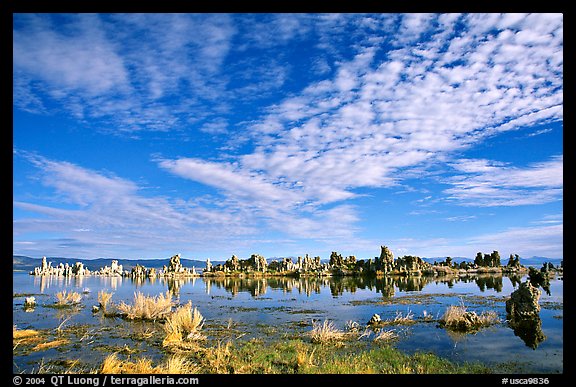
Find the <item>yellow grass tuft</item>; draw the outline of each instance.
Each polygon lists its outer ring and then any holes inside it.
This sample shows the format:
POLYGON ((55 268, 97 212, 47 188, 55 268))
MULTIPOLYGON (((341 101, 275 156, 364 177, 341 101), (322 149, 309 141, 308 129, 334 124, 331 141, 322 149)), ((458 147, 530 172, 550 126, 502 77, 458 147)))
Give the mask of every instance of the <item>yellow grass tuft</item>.
POLYGON ((340 331, 335 327, 333 321, 325 320, 321 323, 314 321, 313 324, 313 329, 309 334, 313 343, 324 343, 332 341, 338 341, 344 338, 344 332, 340 331))
POLYGON ((14 324, 13 329, 13 350, 20 345, 29 345, 37 342, 42 340, 41 332, 32 329, 18 330, 14 324))
POLYGON ((72 291, 68 292, 65 290, 58 292, 55 294, 56 300, 57 298, 56 304, 59 306, 65 306, 78 303, 81 301, 82 297, 78 292, 72 291))
POLYGON ((102 290, 98 292, 98 301, 103 311, 106 312, 107 306, 110 301, 112 297, 113 293, 104 291, 105 290, 102 290))
POLYGON ((203 317, 196 307, 193 309, 190 300, 186 305, 180 307, 166 317, 166 321, 164 327, 166 334, 163 344, 165 346, 184 342, 197 340, 206 338, 198 332, 202 327, 204 321, 203 317))
POLYGON ((53 341, 37 344, 36 346, 31 349, 34 351, 41 351, 53 348, 60 347, 60 346, 68 344, 70 341, 67 339, 58 339, 53 341))
POLYGON ((140 292, 135 292, 134 297, 134 305, 129 305, 123 302, 118 306, 118 310, 127 318, 131 320, 136 319, 154 320, 157 319, 165 318, 171 311, 173 303, 169 292, 167 291, 164 295, 162 293, 155 297, 151 296, 146 296, 140 292))
POLYGON ((154 366, 151 359, 145 358, 140 358, 133 361, 118 359, 117 353, 113 353, 105 358, 100 368, 99 373, 104 374, 189 374, 198 372, 199 368, 195 364, 183 357, 176 355, 171 356, 163 363, 154 366))
POLYGON ((499 320, 497 313, 493 311, 485 311, 478 315, 474 312, 468 312, 464 306, 450 306, 440 319, 440 324, 445 326, 448 328, 461 331, 469 331, 476 330, 482 327, 497 323, 499 320))
POLYGON ((415 323, 414 316, 414 314, 410 311, 409 310, 405 316, 403 316, 401 312, 396 312, 396 316, 395 317, 391 322, 390 324, 410 324, 415 323))
POLYGON ((201 357, 201 361, 204 369, 208 369, 217 374, 224 373, 228 373, 229 371, 228 367, 232 361, 233 355, 231 348, 232 344, 229 340, 224 344, 220 341, 218 341, 217 345, 213 347, 207 348, 203 350, 203 356, 201 357))
POLYGON ((119 359, 118 358, 116 353, 112 353, 105 358, 100 369, 99 373, 104 374, 120 374, 122 365, 123 362, 119 359))
POLYGON ((314 353, 316 349, 317 348, 313 348, 309 355, 306 349, 303 350, 297 349, 296 358, 296 362, 299 368, 300 367, 307 367, 314 366, 314 353))
POLYGON ((375 336, 373 340, 373 341, 377 341, 386 342, 398 337, 398 335, 393 331, 395 330, 388 330, 380 329, 380 330, 375 336))
POLYGON ((36 337, 40 335, 40 332, 32 329, 18 330, 14 325, 13 330, 13 339, 15 340, 28 338, 32 337, 36 337))
POLYGON ((163 374, 185 374, 196 373, 199 371, 199 367, 184 357, 176 355, 173 355, 167 359, 165 363, 161 365, 161 369, 163 374))

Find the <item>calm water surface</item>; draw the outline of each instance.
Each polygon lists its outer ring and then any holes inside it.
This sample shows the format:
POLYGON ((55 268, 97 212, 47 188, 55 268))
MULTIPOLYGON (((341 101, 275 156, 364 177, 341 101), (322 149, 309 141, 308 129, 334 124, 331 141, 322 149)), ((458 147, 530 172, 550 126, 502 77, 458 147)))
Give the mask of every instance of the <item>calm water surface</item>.
POLYGON ((418 351, 432 352, 456 362, 477 361, 490 365, 507 364, 508 368, 500 372, 531 373, 563 373, 563 278, 558 276, 551 280, 550 295, 542 291, 540 319, 526 331, 515 331, 506 322, 505 301, 526 277, 480 275, 468 278, 445 280, 438 277, 365 279, 353 278, 313 278, 221 279, 197 278, 175 281, 161 279, 137 281, 127 278, 111 278, 95 276, 80 278, 35 277, 25 273, 13 273, 13 323, 20 329, 56 329, 61 323, 63 327, 84 327, 70 344, 59 348, 14 355, 13 372, 34 372, 40 363, 49 364, 64 360, 79 359, 88 367, 96 368, 112 350, 125 345, 148 357, 157 358, 164 356, 160 345, 152 345, 140 339, 139 333, 162 332, 162 326, 157 323, 131 322, 116 318, 104 318, 91 312, 92 305, 97 305, 97 295, 100 290, 113 292, 112 303, 132 303, 134 292, 139 291, 147 295, 155 295, 169 291, 177 303, 183 304, 191 300, 205 318, 204 330, 209 335, 228 328, 237 340, 247 340, 254 337, 265 338, 300 336, 311 329, 312 321, 332 320, 338 329, 345 330, 347 321, 355 321, 364 326, 375 312, 384 320, 402 316, 411 316, 417 321, 413 325, 391 326, 399 336, 393 345, 409 354, 418 351), (438 327, 437 321, 450 305, 464 305, 470 312, 495 311, 502 322, 473 334, 455 334, 438 327), (82 308, 62 310, 47 307, 55 302, 55 293, 65 289, 83 293, 82 308), (24 294, 34 294, 38 304, 32 312, 23 310, 24 294), (429 322, 424 316, 432 316, 435 321, 429 322))

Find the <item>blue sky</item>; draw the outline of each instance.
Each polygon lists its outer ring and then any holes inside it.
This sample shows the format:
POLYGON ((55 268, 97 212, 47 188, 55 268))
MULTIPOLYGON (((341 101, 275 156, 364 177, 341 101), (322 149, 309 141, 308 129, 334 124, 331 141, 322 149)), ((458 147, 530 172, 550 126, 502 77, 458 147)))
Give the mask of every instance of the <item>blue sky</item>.
POLYGON ((73 257, 162 258, 178 253, 189 259, 227 259, 234 254, 244 259, 254 252, 269 257, 309 255, 328 258, 331 251, 366 259, 379 255, 381 245, 387 245, 396 256, 413 255, 424 257, 474 257, 477 252, 558 258, 563 256, 563 18, 562 14, 387 14, 207 14, 14 14, 13 33, 13 252, 20 255, 73 257))

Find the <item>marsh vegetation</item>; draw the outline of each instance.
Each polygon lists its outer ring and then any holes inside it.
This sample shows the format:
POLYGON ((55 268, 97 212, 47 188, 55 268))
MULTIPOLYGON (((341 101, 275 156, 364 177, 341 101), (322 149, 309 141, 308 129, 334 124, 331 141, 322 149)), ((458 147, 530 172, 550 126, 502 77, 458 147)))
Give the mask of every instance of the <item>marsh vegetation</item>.
POLYGON ((94 278, 79 282, 40 283, 40 279, 21 283, 14 294, 15 326, 13 332, 14 372, 38 373, 414 373, 561 372, 563 366, 547 354, 562 356, 562 281, 551 280, 551 295, 542 300, 542 322, 531 327, 540 330, 536 344, 528 345, 529 336, 520 336, 506 323, 504 302, 517 283, 500 279, 438 279, 424 283, 419 279, 400 278, 397 282, 389 278, 370 281, 363 279, 236 279, 231 278, 183 281, 176 287, 166 281, 148 282, 114 282, 110 279, 94 278), (480 356, 498 342, 504 342, 523 355, 524 363, 518 365, 513 354, 497 352, 480 356), (36 294, 37 304, 33 311, 24 310, 24 297, 36 294), (367 324, 376 312, 381 318, 378 324, 367 324), (62 300, 62 307, 54 308, 54 300, 62 300), (89 285, 94 292, 78 293, 89 285), (475 321, 468 327, 461 321, 475 321), (545 356, 548 363, 539 361, 545 356))

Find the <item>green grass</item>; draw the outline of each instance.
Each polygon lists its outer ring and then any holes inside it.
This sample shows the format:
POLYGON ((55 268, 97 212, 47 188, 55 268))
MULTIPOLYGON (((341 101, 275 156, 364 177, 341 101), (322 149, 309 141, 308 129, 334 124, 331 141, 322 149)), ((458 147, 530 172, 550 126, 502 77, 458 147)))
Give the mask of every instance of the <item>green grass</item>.
POLYGON ((408 355, 388 345, 383 345, 371 348, 365 343, 355 341, 345 345, 318 344, 298 339, 278 341, 265 345, 261 339, 252 339, 247 341, 225 342, 219 341, 214 345, 195 349, 185 355, 190 362, 197 365, 197 373, 238 374, 367 374, 371 373, 384 374, 453 374, 490 373, 489 369, 479 364, 466 363, 462 365, 457 365, 430 353, 419 353, 408 355))
MULTIPOLYGON (((253 338, 245 340, 223 339, 195 341, 195 345, 188 347, 179 347, 178 351, 164 350, 164 356, 151 358, 149 353, 141 353, 126 346, 108 346, 96 345, 95 350, 105 352, 101 358, 102 364, 91 365, 87 370, 87 364, 70 361, 64 371, 74 373, 158 373, 162 374, 177 373, 214 374, 418 374, 486 374, 494 371, 479 363, 469 363, 457 364, 427 352, 407 354, 387 344, 386 340, 361 341, 355 339, 356 335, 349 334, 346 340, 314 342, 307 336, 285 339, 265 340, 261 338, 253 338)), ((41 339, 27 344, 32 346, 40 344, 36 350, 44 350, 64 343, 41 339)), ((19 332, 14 328, 15 342, 24 338, 38 336, 36 332, 19 332)), ((181 309, 191 313, 186 306, 181 309)))

